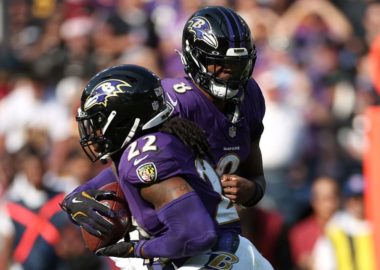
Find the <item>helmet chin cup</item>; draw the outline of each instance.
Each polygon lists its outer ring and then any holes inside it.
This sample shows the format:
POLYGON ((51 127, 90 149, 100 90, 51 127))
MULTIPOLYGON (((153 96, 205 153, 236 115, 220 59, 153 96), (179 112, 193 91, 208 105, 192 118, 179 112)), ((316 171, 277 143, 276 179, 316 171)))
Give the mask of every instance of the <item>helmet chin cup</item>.
POLYGON ((214 97, 220 99, 227 99, 227 90, 225 86, 223 85, 219 85, 215 83, 210 83, 210 92, 213 96, 214 97))
POLYGON ((233 89, 229 88, 226 84, 219 83, 214 81, 215 80, 211 80, 210 83, 209 89, 209 93, 215 98, 225 100, 230 99, 236 96, 239 91, 237 90, 239 89, 233 89))
POLYGON ((231 99, 236 96, 239 92, 240 88, 235 89, 231 87, 226 83, 213 77, 213 76, 207 73, 199 72, 194 79, 192 78, 195 82, 198 85, 205 91, 211 95, 214 98, 221 100, 226 100, 231 99))

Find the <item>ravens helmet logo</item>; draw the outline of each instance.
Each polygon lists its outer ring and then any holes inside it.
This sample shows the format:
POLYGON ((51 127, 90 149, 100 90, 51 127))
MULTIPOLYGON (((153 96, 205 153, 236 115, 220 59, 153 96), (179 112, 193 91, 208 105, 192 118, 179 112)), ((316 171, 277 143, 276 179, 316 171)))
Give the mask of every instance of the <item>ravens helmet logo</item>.
POLYGON ((95 105, 102 105, 105 107, 107 106, 107 102, 108 98, 112 96, 116 96, 120 93, 123 93, 123 87, 131 87, 131 85, 124 81, 116 79, 112 79, 102 82, 96 86, 94 88, 84 104, 84 110, 87 110, 95 105))
POLYGON ((199 16, 192 18, 188 23, 188 30, 192 33, 194 34, 194 41, 197 40, 201 40, 212 47, 217 48, 218 46, 218 41, 212 31, 211 25, 207 19, 203 17, 197 17, 199 16))

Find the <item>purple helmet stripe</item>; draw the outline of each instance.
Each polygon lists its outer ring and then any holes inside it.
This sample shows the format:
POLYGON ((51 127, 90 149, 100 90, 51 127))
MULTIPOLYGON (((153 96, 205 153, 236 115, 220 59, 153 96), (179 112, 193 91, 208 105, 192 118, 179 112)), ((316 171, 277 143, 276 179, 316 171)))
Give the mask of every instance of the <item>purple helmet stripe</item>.
POLYGON ((229 19, 227 14, 225 14, 224 9, 218 8, 217 10, 222 14, 226 23, 227 23, 229 40, 229 47, 231 48, 235 47, 234 44, 234 43, 235 42, 231 41, 235 39, 231 37, 234 33, 232 25, 230 21, 230 19, 229 19))
POLYGON ((239 17, 229 9, 226 9, 230 14, 233 18, 235 22, 238 29, 240 43, 242 43, 236 46, 239 47, 244 47, 245 45, 245 40, 243 40, 243 35, 242 37, 243 29, 243 25, 242 25, 239 17))

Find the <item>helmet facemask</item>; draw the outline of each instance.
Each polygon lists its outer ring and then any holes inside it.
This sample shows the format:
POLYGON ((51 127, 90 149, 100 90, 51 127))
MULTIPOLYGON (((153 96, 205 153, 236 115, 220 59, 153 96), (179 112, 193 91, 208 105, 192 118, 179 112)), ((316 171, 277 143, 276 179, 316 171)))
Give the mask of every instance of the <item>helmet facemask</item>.
POLYGON ((186 69, 193 80, 214 97, 216 98, 225 100, 230 99, 237 95, 240 89, 244 87, 251 76, 254 65, 255 64, 256 54, 255 50, 248 52, 246 48, 229 48, 225 56, 207 53, 198 48, 191 48, 187 46, 188 52, 188 57, 183 57, 182 60, 185 60, 186 69))
POLYGON ((111 141, 107 140, 102 130, 107 118, 105 116, 102 112, 97 112, 93 115, 89 115, 83 112, 79 108, 78 113, 76 118, 78 125, 80 140, 80 144, 82 148, 91 161, 95 161, 105 154, 102 154, 108 151, 106 150, 111 147, 111 141))
POLYGON ((100 159, 104 161, 114 156, 116 157, 116 153, 125 148, 132 140, 146 132, 150 129, 155 128, 169 118, 174 108, 166 102, 162 87, 159 79, 155 74, 144 68, 133 65, 122 65, 109 68, 100 72, 91 79, 84 90, 81 99, 81 105, 76 119, 78 123, 80 138, 80 143, 84 151, 92 162, 100 159))
POLYGON ((135 119, 134 124, 131 120, 125 119, 126 123, 118 126, 117 119, 115 119, 116 111, 111 112, 108 117, 102 112, 99 111, 91 115, 84 113, 79 109, 78 115, 76 118, 78 124, 80 139, 80 145, 90 160, 94 162, 100 159, 106 159, 111 155, 119 150, 131 140, 139 124, 139 119, 135 119), (114 132, 107 132, 111 126, 114 132))

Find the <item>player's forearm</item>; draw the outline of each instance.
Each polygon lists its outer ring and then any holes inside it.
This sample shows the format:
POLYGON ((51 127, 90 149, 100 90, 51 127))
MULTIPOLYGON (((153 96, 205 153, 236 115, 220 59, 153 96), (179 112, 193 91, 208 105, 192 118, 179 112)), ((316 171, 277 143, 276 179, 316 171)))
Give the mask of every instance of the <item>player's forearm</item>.
POLYGON ((266 181, 264 176, 264 172, 261 151, 259 145, 260 139, 252 140, 251 151, 249 158, 241 165, 241 175, 254 183, 254 188, 252 193, 249 197, 251 198, 247 200, 241 204, 246 207, 252 206, 256 204, 263 198, 266 188, 266 181))
POLYGON ((249 177, 247 178, 255 183, 255 187, 253 192, 249 200, 243 203, 242 205, 246 207, 250 207, 255 205, 263 198, 266 188, 266 181, 264 175, 261 175, 253 177, 249 177))
POLYGON ((138 243, 136 247, 136 255, 146 258, 160 257, 173 259, 191 256, 208 249, 213 246, 217 238, 216 234, 215 223, 206 210, 201 200, 195 192, 190 192, 172 201, 159 210, 158 216, 162 223, 166 224, 167 230, 163 235, 150 240, 143 240, 138 243))
POLYGON ((12 236, 2 236, 0 235, 0 260, 0 269, 4 269, 5 270, 9 269, 12 259, 12 248, 13 242, 14 240, 12 236))

